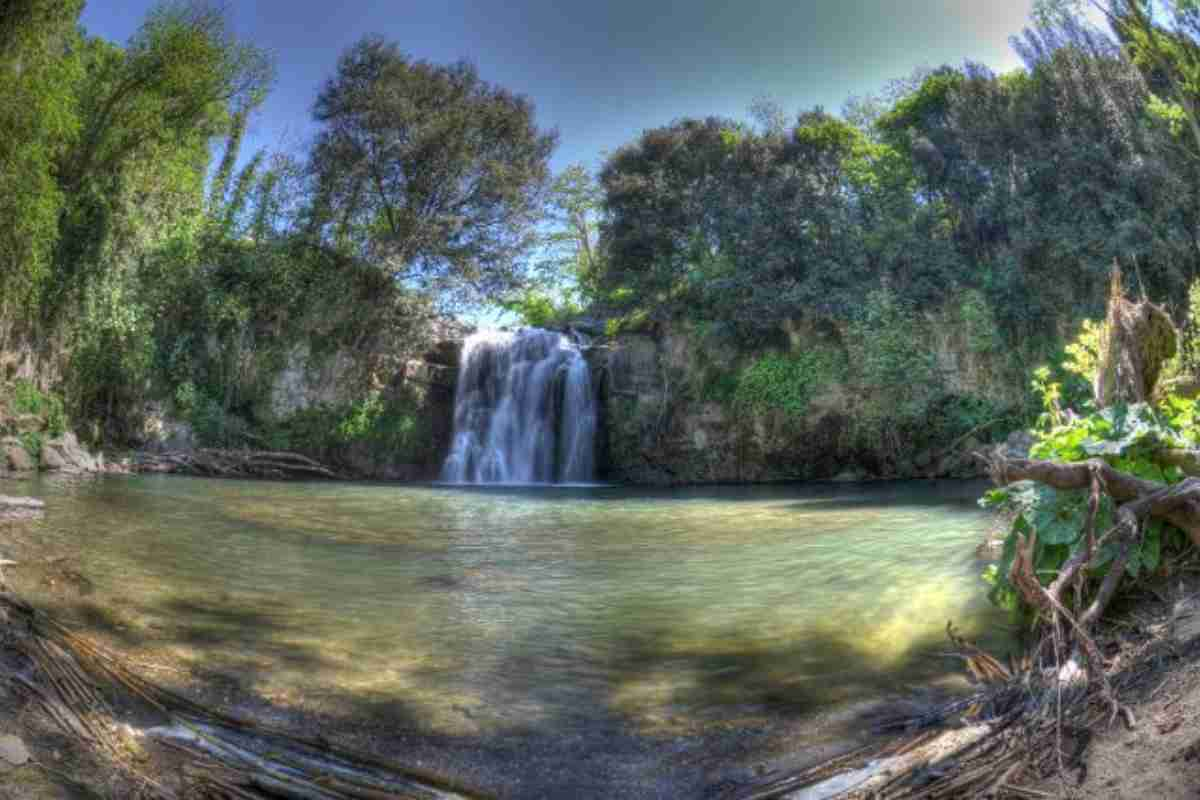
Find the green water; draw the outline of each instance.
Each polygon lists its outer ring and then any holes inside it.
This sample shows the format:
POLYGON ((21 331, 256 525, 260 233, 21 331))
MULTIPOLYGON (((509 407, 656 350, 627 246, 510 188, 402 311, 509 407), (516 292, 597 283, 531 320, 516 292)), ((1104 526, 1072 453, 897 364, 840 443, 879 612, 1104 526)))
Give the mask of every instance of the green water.
POLYGON ((958 673, 958 664, 942 655, 946 620, 998 647, 1004 619, 986 605, 975 550, 988 520, 974 505, 980 484, 942 483, 709 488, 663 491, 621 488, 523 490, 220 481, 148 476, 63 482, 5 482, 3 491, 45 497, 49 512, 25 533, 49 552, 67 554, 82 579, 41 578, 48 603, 131 652, 235 674, 252 692, 283 703, 324 696, 395 702, 412 728, 441 734, 481 736, 593 717, 619 720, 644 734, 684 732, 716 723, 813 712, 843 702, 938 682, 958 673))

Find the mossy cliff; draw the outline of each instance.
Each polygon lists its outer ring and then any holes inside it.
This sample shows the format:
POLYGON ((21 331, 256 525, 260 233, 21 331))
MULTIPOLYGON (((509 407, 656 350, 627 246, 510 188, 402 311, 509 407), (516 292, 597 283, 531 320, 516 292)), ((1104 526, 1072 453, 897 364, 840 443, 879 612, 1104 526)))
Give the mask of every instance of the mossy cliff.
POLYGON ((972 453, 982 445, 1003 439, 1028 413, 1026 365, 1000 346, 987 319, 978 319, 979 306, 967 300, 934 313, 901 315, 883 299, 863 324, 822 328, 791 325, 751 347, 727 335, 720 324, 681 321, 651 324, 598 339, 589 354, 602 407, 598 461, 603 479, 651 484, 924 477, 972 477, 982 472, 972 453))

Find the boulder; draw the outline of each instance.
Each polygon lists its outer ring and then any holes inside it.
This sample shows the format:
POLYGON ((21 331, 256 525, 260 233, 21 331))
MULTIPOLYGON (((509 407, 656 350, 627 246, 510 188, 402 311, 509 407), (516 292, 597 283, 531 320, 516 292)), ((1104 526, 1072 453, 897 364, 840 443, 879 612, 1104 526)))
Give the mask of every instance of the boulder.
MULTIPOLYGON (((0 494, 0 520, 29 519, 36 518, 44 512, 44 502, 34 498, 5 496, 0 494)), ((0 567, 13 565, 16 563, 0 557, 0 567)), ((0 576, 0 582, 2 582, 2 576, 0 576)))
POLYGON ((25 509, 40 510, 44 508, 44 501, 35 498, 0 495, 0 509, 4 510, 13 509, 25 509))
POLYGON ((160 444, 162 449, 169 452, 180 451, 190 451, 196 449, 196 438, 192 426, 187 422, 165 421, 162 427, 162 437, 160 444))
POLYGON ((1036 442, 1034 435, 1030 432, 1025 430, 1020 430, 1010 433, 1004 442, 995 446, 994 451, 1001 457, 1013 460, 1028 458, 1031 450, 1036 442))
POLYGON ((0 736, 0 771, 6 771, 25 764, 30 760, 31 756, 23 740, 14 735, 0 736))
POLYGON ((48 471, 81 472, 93 472, 101 468, 100 463, 79 444, 74 434, 69 431, 60 436, 42 443, 40 463, 42 469, 48 471))
POLYGON ((35 461, 25 448, 19 439, 12 437, 8 437, 0 441, 0 465, 14 472, 25 472, 37 470, 37 465, 35 461))

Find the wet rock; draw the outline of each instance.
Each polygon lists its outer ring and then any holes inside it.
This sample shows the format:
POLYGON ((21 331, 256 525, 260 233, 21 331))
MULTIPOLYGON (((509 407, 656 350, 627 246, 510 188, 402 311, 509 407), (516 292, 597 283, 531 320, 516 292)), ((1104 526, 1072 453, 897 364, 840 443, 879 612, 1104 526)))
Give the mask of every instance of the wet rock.
POLYGON ((86 451, 78 442, 74 434, 66 431, 62 436, 44 442, 41 451, 40 464, 42 469, 48 471, 79 472, 92 472, 103 468, 101 462, 86 451))
POLYGON ((1200 636, 1200 597, 1193 595, 1177 601, 1173 607, 1171 627, 1172 636, 1177 644, 1187 644, 1200 636))
POLYGON ((0 465, 14 472, 26 472, 36 470, 37 465, 33 458, 26 450, 20 440, 14 437, 8 437, 0 441, 0 465))
POLYGON ((29 519, 36 518, 42 514, 44 509, 44 502, 33 498, 4 496, 0 495, 0 520, 29 519))
POLYGON ((17 509, 37 509, 39 510, 44 508, 44 502, 36 498, 8 496, 0 495, 0 510, 17 509))
POLYGON ((15 736, 0 736, 0 772, 27 764, 31 757, 27 747, 21 739, 15 736))

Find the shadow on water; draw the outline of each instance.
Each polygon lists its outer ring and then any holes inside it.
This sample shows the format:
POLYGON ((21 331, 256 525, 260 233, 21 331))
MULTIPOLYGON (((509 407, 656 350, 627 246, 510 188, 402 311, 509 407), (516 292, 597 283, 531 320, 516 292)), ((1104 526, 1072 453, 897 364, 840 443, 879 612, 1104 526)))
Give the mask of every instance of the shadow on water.
POLYGON ((160 683, 196 690, 211 703, 233 702, 240 711, 311 734, 315 731, 341 744, 408 765, 430 765, 499 797, 707 797, 753 778, 761 764, 786 759, 793 768, 864 742, 875 721, 943 698, 941 691, 896 685, 897 670, 919 683, 945 673, 944 665, 916 649, 900 663, 874 664, 855 644, 824 633, 769 647, 730 636, 723 647, 699 656, 681 656, 653 637, 631 636, 609 641, 606 671, 556 683, 533 655, 544 643, 515 640, 489 674, 489 685, 474 697, 448 684, 442 670, 432 665, 407 670, 406 683, 446 686, 440 697, 449 710, 477 723, 452 734, 430 717, 428 704, 408 701, 404 692, 359 690, 338 686, 334 676, 345 666, 315 646, 288 642, 293 630, 278 617, 184 602, 167 602, 154 609, 128 604, 119 612, 86 601, 64 604, 57 610, 124 653, 158 653, 180 647, 205 649, 210 655, 185 678, 151 674, 160 683), (815 726, 815 715, 830 704, 827 691, 781 672, 780 663, 801 663, 815 650, 853 666, 842 675, 846 696, 877 695, 878 700, 815 726), (280 669, 303 671, 308 683, 285 696, 263 689, 280 669), (170 630, 136 628, 125 620, 142 615, 175 617, 181 622, 170 630), (511 711, 533 696, 543 702, 536 715, 511 711), (662 710, 661 715, 641 714, 643 703, 662 710))

